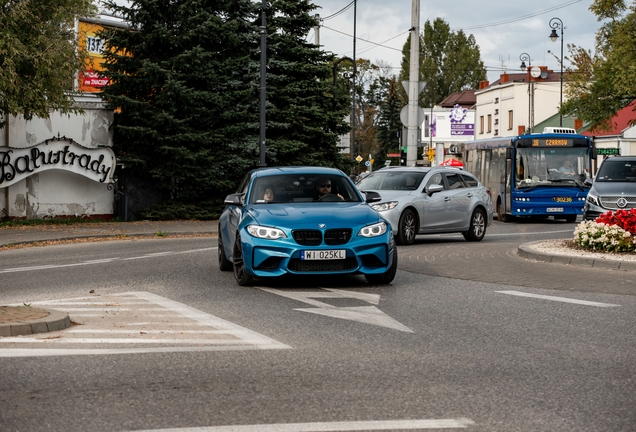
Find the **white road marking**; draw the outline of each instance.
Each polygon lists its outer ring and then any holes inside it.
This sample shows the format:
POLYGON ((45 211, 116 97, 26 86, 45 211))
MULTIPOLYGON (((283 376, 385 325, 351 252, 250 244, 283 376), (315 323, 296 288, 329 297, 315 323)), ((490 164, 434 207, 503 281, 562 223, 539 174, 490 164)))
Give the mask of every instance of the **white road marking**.
POLYGON ((13 337, 0 337, 0 357, 121 354, 130 353, 163 353, 168 352, 291 349, 287 345, 245 328, 178 302, 146 292, 128 292, 130 293, 96 295, 77 298, 35 302, 30 304, 34 306, 48 307, 68 313, 73 322, 81 324, 60 331, 13 337), (75 348, 89 345, 113 347, 111 348, 75 348), (129 302, 133 304, 147 307, 127 307, 129 302), (74 300, 82 307, 74 308, 74 300), (90 308, 91 303, 99 307, 90 308), (97 313, 82 313, 88 311, 97 313))
POLYGON ((411 420, 367 421, 329 422, 277 424, 243 425, 178 428, 144 430, 135 432, 334 432, 367 431, 405 430, 424 429, 441 429, 464 428, 475 424, 472 420, 464 418, 456 419, 433 419, 411 420))
POLYGON ((165 252, 149 254, 134 257, 122 258, 117 257, 94 260, 67 264, 34 266, 11 268, 0 270, 0 273, 10 273, 41 270, 63 268, 79 266, 101 264, 119 261, 153 258, 175 255, 202 252, 216 250, 218 247, 212 247, 210 248, 206 248, 174 252, 165 252))
POLYGON ((496 291, 497 293, 501 293, 506 294, 524 297, 536 298, 541 299, 569 303, 599 307, 620 307, 620 305, 603 303, 588 301, 574 299, 561 297, 549 296, 533 294, 515 291, 496 291))
POLYGON ((374 306, 338 307, 314 299, 326 298, 339 299, 349 298, 361 300, 375 305, 379 305, 380 295, 376 294, 371 294, 335 289, 325 289, 321 291, 285 291, 267 288, 260 288, 261 290, 292 299, 314 306, 314 308, 299 308, 294 310, 342 319, 350 320, 373 325, 390 328, 395 330, 412 333, 413 331, 384 313, 374 306))

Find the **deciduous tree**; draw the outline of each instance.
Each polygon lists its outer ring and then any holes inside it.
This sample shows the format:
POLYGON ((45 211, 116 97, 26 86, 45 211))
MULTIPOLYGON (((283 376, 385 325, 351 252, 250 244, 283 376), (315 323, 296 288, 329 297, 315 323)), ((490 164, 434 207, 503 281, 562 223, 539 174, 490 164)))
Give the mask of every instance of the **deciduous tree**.
POLYGON ((63 113, 78 112, 74 104, 74 85, 83 66, 85 53, 77 51, 78 41, 74 29, 74 21, 76 17, 90 17, 97 11, 91 0, 0 0, 0 116, 0 127, 4 126, 7 115, 21 115, 28 120, 34 117, 49 118, 50 110, 58 110, 63 113))

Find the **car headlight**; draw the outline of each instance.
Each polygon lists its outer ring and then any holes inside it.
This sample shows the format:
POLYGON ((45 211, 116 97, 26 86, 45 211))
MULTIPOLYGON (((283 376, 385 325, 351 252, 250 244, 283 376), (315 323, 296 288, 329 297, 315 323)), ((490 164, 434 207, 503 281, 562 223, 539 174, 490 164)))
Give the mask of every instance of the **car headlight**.
POLYGON ((588 192, 587 199, 588 201, 593 204, 599 206, 598 197, 589 193, 588 192))
POLYGON ((387 227, 385 222, 380 222, 375 224, 363 227, 357 234, 366 237, 374 237, 382 235, 387 232, 387 227))
POLYGON ((281 238, 285 238, 287 237, 283 231, 279 229, 275 228, 262 226, 258 225, 248 225, 247 228, 248 233, 253 236, 258 238, 274 240, 281 238))
POLYGON ((376 204, 371 205, 371 208, 378 212, 390 210, 394 208, 398 205, 398 201, 391 201, 393 202, 389 202, 376 204))

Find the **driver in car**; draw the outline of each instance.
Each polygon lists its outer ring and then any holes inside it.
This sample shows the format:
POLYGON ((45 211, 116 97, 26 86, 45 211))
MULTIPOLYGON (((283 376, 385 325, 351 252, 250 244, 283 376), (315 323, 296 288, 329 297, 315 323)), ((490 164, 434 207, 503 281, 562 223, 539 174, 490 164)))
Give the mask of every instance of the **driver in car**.
POLYGON ((316 200, 320 200, 328 195, 332 195, 336 196, 340 198, 341 201, 345 199, 339 194, 332 194, 332 181, 328 178, 320 178, 316 183, 316 200))

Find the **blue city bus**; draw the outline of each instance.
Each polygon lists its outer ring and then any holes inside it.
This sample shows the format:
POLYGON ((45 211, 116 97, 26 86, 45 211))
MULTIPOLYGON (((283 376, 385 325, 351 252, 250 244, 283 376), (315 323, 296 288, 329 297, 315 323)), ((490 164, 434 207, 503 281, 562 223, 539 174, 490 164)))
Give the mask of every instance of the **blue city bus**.
POLYGON ((542 133, 469 141, 464 142, 463 155, 465 169, 478 177, 483 184, 490 190, 498 220, 506 222, 516 217, 546 218, 550 216, 570 222, 576 221, 577 216, 583 214, 583 209, 589 188, 583 181, 592 177, 592 164, 597 154, 593 142, 589 137, 576 134, 575 129, 557 128, 558 133, 553 133, 548 128, 542 133), (572 167, 569 173, 566 166, 572 167))

